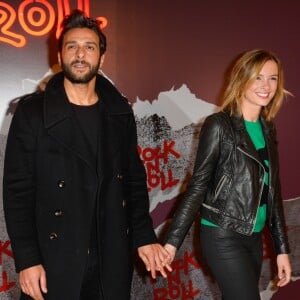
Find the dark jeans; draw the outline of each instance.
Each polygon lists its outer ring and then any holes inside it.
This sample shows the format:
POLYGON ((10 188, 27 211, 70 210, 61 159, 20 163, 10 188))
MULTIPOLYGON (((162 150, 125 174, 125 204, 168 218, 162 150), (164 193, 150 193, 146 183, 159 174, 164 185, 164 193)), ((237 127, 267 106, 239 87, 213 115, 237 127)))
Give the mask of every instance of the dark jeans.
POLYGON ((224 300, 260 300, 259 289, 258 287, 261 269, 263 252, 262 233, 254 233, 250 236, 241 235, 235 232, 217 227, 213 227, 201 225, 200 235, 201 245, 204 258, 209 266, 219 286, 224 300))
POLYGON ((96 249, 90 249, 89 252, 87 260, 87 264, 85 270, 83 281, 81 288, 80 300, 101 300, 103 299, 100 286, 99 260, 98 258, 97 251, 96 249))

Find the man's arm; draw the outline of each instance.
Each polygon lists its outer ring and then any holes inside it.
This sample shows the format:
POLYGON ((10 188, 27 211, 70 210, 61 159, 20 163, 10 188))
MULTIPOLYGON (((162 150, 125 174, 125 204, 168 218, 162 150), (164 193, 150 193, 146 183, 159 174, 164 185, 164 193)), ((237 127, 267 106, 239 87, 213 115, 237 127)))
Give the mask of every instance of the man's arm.
POLYGON ((157 238, 154 231, 151 217, 149 213, 149 200, 147 186, 147 176, 143 165, 137 151, 137 141, 136 126, 133 114, 132 115, 129 128, 129 152, 128 157, 129 161, 127 173, 124 177, 125 183, 125 193, 128 200, 128 207, 130 227, 132 234, 134 247, 138 249, 139 256, 143 261, 147 270, 151 272, 152 277, 156 279, 156 272, 159 271, 165 277, 167 276, 165 268, 170 271, 171 270, 170 266, 165 263, 168 259, 168 253, 161 245, 157 243, 157 238))
POLYGON ((33 116, 28 107, 24 109, 24 103, 19 103, 11 124, 7 141, 4 166, 3 187, 3 200, 5 217, 7 230, 11 243, 15 261, 16 271, 20 273, 20 279, 21 287, 24 292, 28 291, 31 282, 34 281, 33 290, 40 284, 45 292, 46 281, 44 271, 34 272, 31 270, 41 270, 41 258, 38 244, 35 219, 35 162, 36 138, 30 120, 33 116))

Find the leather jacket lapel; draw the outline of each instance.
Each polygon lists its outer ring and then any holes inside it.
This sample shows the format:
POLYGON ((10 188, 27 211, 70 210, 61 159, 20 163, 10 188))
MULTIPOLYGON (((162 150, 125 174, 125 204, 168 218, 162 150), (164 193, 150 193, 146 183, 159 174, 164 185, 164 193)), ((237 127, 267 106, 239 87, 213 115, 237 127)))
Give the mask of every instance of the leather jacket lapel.
POLYGON ((237 148, 241 150, 243 152, 250 157, 251 157, 263 165, 263 163, 258 153, 255 148, 253 143, 247 131, 245 126, 243 117, 236 114, 232 116, 231 117, 232 124, 235 132, 236 142, 237 148))

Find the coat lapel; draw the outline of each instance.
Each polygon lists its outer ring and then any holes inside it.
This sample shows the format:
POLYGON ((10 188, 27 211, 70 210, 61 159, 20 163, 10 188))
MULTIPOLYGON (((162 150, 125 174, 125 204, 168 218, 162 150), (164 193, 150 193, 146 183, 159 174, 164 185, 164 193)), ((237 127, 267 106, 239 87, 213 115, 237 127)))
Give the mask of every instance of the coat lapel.
POLYGON ((52 78, 47 85, 45 93, 44 112, 45 127, 47 128, 50 135, 67 148, 78 157, 87 163, 91 169, 95 170, 94 162, 92 160, 92 155, 79 124, 69 103, 63 85, 63 74, 59 73, 52 78))
POLYGON ((81 159, 87 163, 94 171, 98 170, 98 176, 102 176, 104 172, 109 171, 109 166, 116 153, 120 150, 120 146, 124 138, 127 117, 132 111, 127 101, 108 80, 101 76, 97 76, 96 85, 96 90, 102 105, 102 113, 100 114, 98 148, 98 158, 97 156, 98 166, 96 168, 89 148, 84 135, 69 103, 63 85, 63 73, 58 73, 49 81, 45 92, 44 115, 45 125, 50 135, 81 159))
POLYGON ((133 113, 128 104, 119 93, 115 89, 113 86, 106 86, 107 82, 102 82, 103 77, 99 77, 97 81, 97 93, 99 94, 102 107, 102 116, 100 124, 100 134, 98 150, 98 168, 100 177, 104 170, 106 175, 112 175, 113 169, 113 165, 112 161, 114 161, 117 154, 122 150, 121 148, 126 138, 128 115, 133 113))
POLYGON ((239 148, 248 155, 252 157, 263 165, 263 163, 257 151, 256 150, 254 145, 248 133, 247 132, 244 122, 243 116, 233 115, 231 119, 232 121, 233 127, 235 131, 238 138, 237 143, 237 147, 239 148))
POLYGON ((268 153, 269 165, 269 174, 273 174, 272 170, 274 166, 278 165, 277 160, 278 162, 277 149, 277 143, 275 129, 274 125, 272 122, 268 122, 263 118, 261 118, 262 125, 265 137, 266 145, 268 153))

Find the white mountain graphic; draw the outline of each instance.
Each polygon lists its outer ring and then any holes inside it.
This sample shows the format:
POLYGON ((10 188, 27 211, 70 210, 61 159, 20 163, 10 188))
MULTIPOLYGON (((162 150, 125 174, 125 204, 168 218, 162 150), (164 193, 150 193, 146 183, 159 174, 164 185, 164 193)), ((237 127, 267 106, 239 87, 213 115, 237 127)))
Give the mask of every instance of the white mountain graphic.
POLYGON ((158 99, 153 101, 143 101, 139 99, 134 103, 133 108, 136 117, 138 134, 138 143, 141 148, 144 149, 160 149, 161 157, 151 162, 143 160, 148 174, 148 188, 151 183, 151 176, 157 181, 161 180, 163 184, 149 188, 150 202, 150 211, 154 210, 158 204, 176 197, 181 193, 187 179, 187 175, 191 174, 196 151, 198 143, 198 134, 205 117, 219 110, 219 107, 197 98, 184 83, 179 89, 161 92, 158 96, 158 99), (168 157, 162 153, 165 142, 174 144, 172 150, 179 154, 177 158, 170 152, 168 157), (164 181, 172 180, 177 183, 167 188, 162 188, 164 181), (160 169, 154 168, 160 163, 160 169))
POLYGON ((185 83, 177 90, 172 89, 169 91, 165 91, 160 93, 157 100, 155 100, 151 103, 147 100, 141 100, 138 98, 136 103, 134 103, 133 108, 136 115, 140 118, 156 114, 161 117, 164 116, 173 130, 177 130, 181 129, 185 126, 192 124, 197 124, 203 120, 208 115, 218 110, 217 106, 197 98, 189 89, 185 83))

